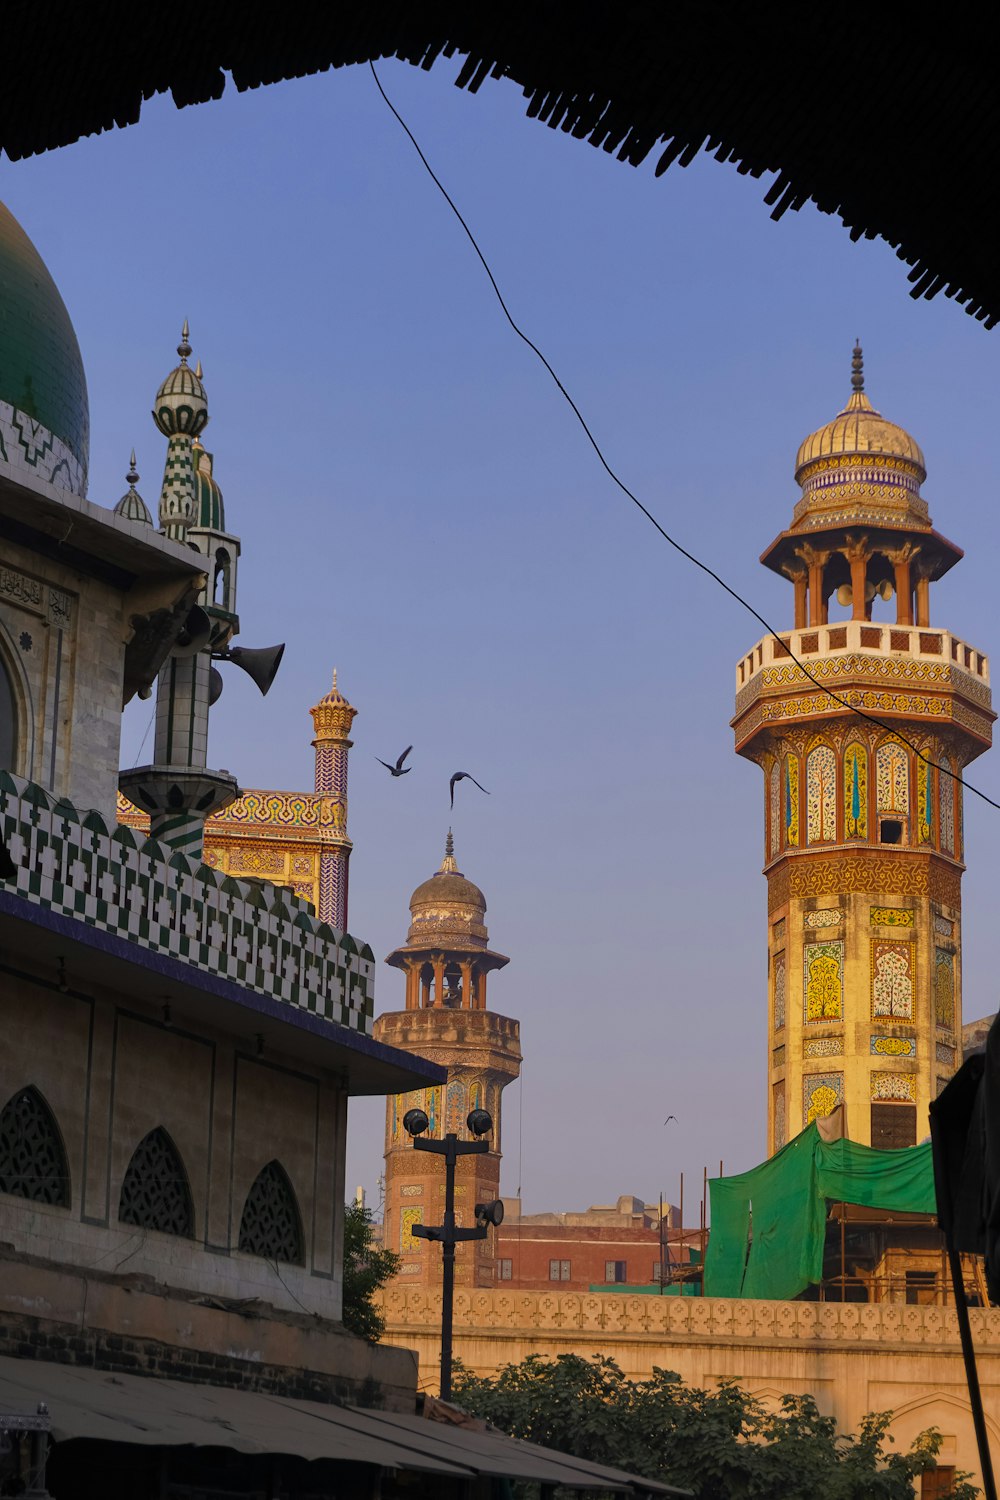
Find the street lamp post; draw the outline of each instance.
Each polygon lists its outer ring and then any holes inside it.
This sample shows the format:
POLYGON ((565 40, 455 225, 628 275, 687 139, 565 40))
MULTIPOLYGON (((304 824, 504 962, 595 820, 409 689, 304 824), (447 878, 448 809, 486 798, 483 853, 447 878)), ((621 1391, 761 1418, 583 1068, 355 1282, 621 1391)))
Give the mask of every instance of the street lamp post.
POLYGON ((493 1129, 492 1119, 487 1111, 479 1109, 470 1112, 466 1122, 475 1139, 461 1142, 453 1131, 448 1133, 442 1139, 422 1138, 429 1125, 428 1115, 421 1109, 411 1109, 404 1115, 403 1126, 413 1138, 414 1148, 443 1156, 445 1165, 445 1210, 442 1224, 438 1226, 412 1225, 411 1232, 414 1237, 441 1242, 443 1255, 442 1317, 440 1398, 445 1401, 451 1400, 452 1353, 455 1247, 459 1241, 484 1240, 490 1227, 499 1225, 503 1218, 503 1204, 501 1200, 475 1204, 476 1226, 471 1228, 456 1227, 454 1206, 456 1164, 460 1156, 487 1153, 489 1146, 485 1138, 493 1129))

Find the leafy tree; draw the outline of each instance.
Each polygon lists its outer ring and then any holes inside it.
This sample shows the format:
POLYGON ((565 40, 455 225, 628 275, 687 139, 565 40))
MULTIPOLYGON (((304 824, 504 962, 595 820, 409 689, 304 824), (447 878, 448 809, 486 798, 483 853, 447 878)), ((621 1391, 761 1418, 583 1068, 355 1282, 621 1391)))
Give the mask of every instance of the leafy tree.
POLYGON ((376 1237, 371 1210, 359 1203, 349 1203, 345 1210, 343 1272, 343 1305, 342 1322, 347 1330, 371 1342, 378 1342, 384 1331, 384 1318, 373 1302, 374 1295, 399 1269, 399 1256, 382 1245, 376 1237))
MULTIPOLYGON (((656 1368, 650 1381, 631 1382, 612 1359, 568 1354, 551 1360, 535 1355, 502 1369, 495 1378, 476 1377, 462 1368, 455 1373, 455 1398, 464 1408, 510 1434, 693 1491, 700 1500, 914 1500, 914 1476, 933 1468, 942 1437, 935 1430, 920 1434, 908 1453, 888 1452, 890 1413, 869 1414, 854 1437, 838 1433, 834 1419, 822 1415, 811 1396, 784 1396, 778 1412, 733 1384, 721 1384, 714 1392, 688 1386, 675 1374, 656 1368)), ((950 1491, 955 1500, 971 1500, 979 1492, 961 1476, 950 1491)))

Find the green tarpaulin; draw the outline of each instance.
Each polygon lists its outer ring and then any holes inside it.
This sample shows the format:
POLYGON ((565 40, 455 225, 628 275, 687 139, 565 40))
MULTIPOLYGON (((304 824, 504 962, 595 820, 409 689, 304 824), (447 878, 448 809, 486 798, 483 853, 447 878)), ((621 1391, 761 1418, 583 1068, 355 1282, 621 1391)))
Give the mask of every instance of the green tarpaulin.
POLYGON ((705 1267, 705 1295, 768 1299, 790 1299, 822 1278, 827 1200, 833 1200, 888 1211, 937 1213, 930 1144, 894 1151, 876 1150, 845 1139, 825 1142, 813 1122, 770 1160, 743 1174, 711 1180, 711 1229, 705 1267))

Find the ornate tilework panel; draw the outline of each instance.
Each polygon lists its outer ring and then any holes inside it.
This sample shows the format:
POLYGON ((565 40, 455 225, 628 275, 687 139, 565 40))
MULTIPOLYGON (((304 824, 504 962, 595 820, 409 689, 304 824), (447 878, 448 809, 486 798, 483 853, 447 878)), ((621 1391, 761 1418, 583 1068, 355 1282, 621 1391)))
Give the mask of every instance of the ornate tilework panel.
POLYGON ((786 1049, 784 1044, 772 1048, 772 1065, 775 1067, 783 1067, 786 1060, 786 1049))
POLYGON ((873 1071, 870 1076, 870 1096, 873 1101, 916 1103, 916 1075, 891 1072, 873 1071))
POLYGON ((412 1226, 421 1222, 421 1209, 417 1207, 409 1207, 402 1210, 400 1218, 400 1252, 412 1252, 420 1249, 422 1242, 412 1236, 412 1226))
POLYGON ((787 754, 785 762, 785 807, 784 811, 785 843, 787 847, 797 847, 799 843, 799 764, 797 755, 787 754))
POLYGON ((812 844, 836 841, 837 779, 837 763, 835 753, 829 745, 822 744, 814 747, 809 753, 806 764, 807 816, 807 843, 812 844))
POLYGON ((402 1197, 415 1197, 422 1196, 423 1192, 423 1188, 422 1184, 407 1184, 401 1186, 399 1190, 402 1197))
POLYGON ((870 1035, 870 1054, 891 1057, 915 1057, 917 1052, 916 1037, 910 1037, 875 1035, 870 1035))
MULTIPOLYGON (((939 785, 940 845, 943 851, 953 855, 956 851, 955 826, 955 800, 956 784, 952 776, 948 774, 947 769, 941 769, 938 774, 939 785)), ((944 767, 948 767, 950 763, 945 759, 942 763, 944 767)))
POLYGON ((294 1192, 286 1174, 277 1161, 272 1161, 263 1168, 250 1188, 242 1215, 238 1244, 240 1250, 269 1260, 298 1265, 305 1264, 304 1241, 300 1215, 294 1192))
POLYGON ((935 1045, 935 1058, 938 1063, 953 1067, 955 1062, 956 1049, 939 1041, 935 1045))
POLYGON ((955 973, 954 956, 949 952, 940 948, 935 948, 934 990, 934 1007, 936 1024, 941 1028, 953 1029, 955 1024, 955 973))
POLYGON ((942 936, 949 937, 953 935, 954 927, 954 923, 950 920, 936 914, 933 925, 935 934, 942 936))
POLYGON ((844 1073, 827 1073, 823 1074, 808 1075, 803 1078, 803 1127, 808 1126, 815 1118, 828 1116, 844 1100, 844 1073))
POLYGON ((146 1229, 190 1238, 194 1237, 194 1217, 192 1200, 186 1172, 179 1154, 168 1134, 160 1127, 148 1134, 137 1146, 123 1179, 118 1216, 122 1222, 146 1229))
POLYGON ((467 1112, 465 1105, 465 1089, 462 1083, 457 1081, 448 1082, 446 1093, 446 1110, 445 1133, 460 1133, 465 1116, 467 1112))
POLYGON ((786 1120, 785 1087, 783 1083, 774 1086, 774 1147, 776 1151, 781 1149, 786 1143, 786 1120))
POLYGON ((842 940, 823 943, 811 943, 804 946, 803 970, 804 1016, 807 1022, 843 1018, 843 979, 844 945, 842 940))
POLYGON ((36 1202, 68 1208, 70 1204, 69 1169, 60 1134, 54 1118, 43 1098, 34 1088, 29 1087, 15 1094, 0 1111, 0 1192, 36 1202))
POLYGON ((918 843, 932 843, 933 827, 933 811, 931 795, 932 781, 931 769, 926 760, 918 758, 916 764, 917 786, 917 823, 918 843))
POLYGON ((875 1018, 912 1019, 915 971, 914 945, 910 942, 873 939, 871 943, 871 969, 872 1013, 875 1018))
POLYGON ((845 838, 850 839, 857 838, 866 839, 868 835, 868 751, 863 744, 857 742, 848 746, 845 753, 844 772, 845 838))
POLYGON ((483 1083, 477 1080, 470 1086, 469 1097, 469 1111, 485 1108, 485 1091, 483 1083))
POLYGON ((805 926, 816 929, 822 929, 841 925, 843 918, 843 911, 839 908, 829 908, 806 912, 804 919, 805 926))
POLYGON ((441 1088, 432 1088, 424 1091, 422 1106, 428 1117, 429 1123, 429 1133, 432 1137, 437 1135, 441 1112, 441 1088))
POLYGON ((773 935, 776 942, 783 942, 786 930, 786 918, 781 918, 774 924, 773 931, 773 935))
POLYGON ((951 1079, 939 1076, 936 1079, 936 1086, 935 1097, 939 1097, 951 1079))
POLYGON ((784 950, 774 955, 773 965, 774 971, 774 1030, 784 1028, 786 1016, 786 958, 784 950))
POLYGON ((908 755, 904 746, 896 740, 889 740, 880 745, 876 753, 877 806, 880 812, 893 812, 903 814, 909 812, 909 778, 908 755))
POLYGON ((768 817, 768 857, 773 858, 780 852, 781 818, 780 767, 776 759, 769 772, 768 817))
POLYGON ((881 907, 872 907, 870 911, 870 921, 872 926, 910 928, 914 927, 915 915, 914 910, 909 908, 881 907))
POLYGON ((843 1038, 837 1037, 830 1038, 814 1038, 806 1040, 803 1045, 803 1057, 808 1058, 844 1055, 844 1045, 843 1038))

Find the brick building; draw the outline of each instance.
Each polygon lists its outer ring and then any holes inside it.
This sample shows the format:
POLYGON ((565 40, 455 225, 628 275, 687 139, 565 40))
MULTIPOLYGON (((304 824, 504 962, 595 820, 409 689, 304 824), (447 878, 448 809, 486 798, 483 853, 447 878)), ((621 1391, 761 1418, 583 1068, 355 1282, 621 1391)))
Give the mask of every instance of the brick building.
POLYGON ((558 1285, 562 1291, 585 1291, 597 1286, 647 1286, 676 1279, 702 1248, 701 1231, 680 1229, 677 1209, 665 1204, 661 1227, 658 1205, 648 1205, 638 1198, 624 1194, 611 1206, 596 1205, 579 1212, 545 1212, 522 1216, 518 1200, 505 1199, 505 1218, 497 1233, 497 1285, 509 1284, 522 1290, 546 1290, 558 1285))

